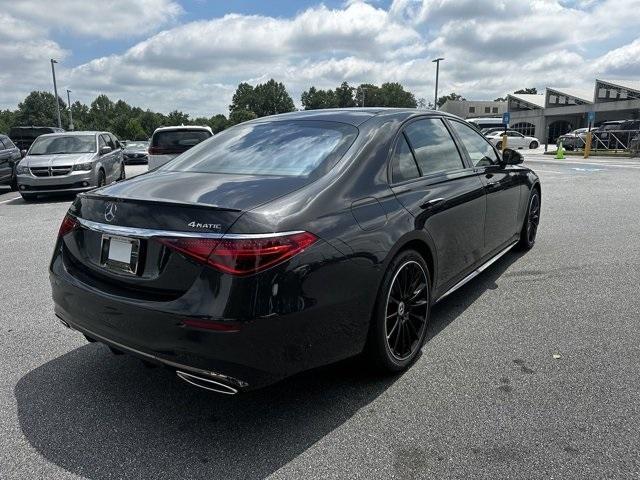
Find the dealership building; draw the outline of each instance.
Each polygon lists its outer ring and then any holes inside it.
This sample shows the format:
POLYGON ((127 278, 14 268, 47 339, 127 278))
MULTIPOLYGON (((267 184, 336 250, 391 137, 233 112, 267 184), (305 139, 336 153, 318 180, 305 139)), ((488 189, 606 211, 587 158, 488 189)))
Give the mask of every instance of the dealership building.
POLYGON ((510 113, 510 127, 526 135, 538 137, 542 142, 554 143, 559 136, 576 128, 587 127, 588 112, 595 112, 595 126, 605 121, 635 119, 640 118, 640 80, 604 80, 596 79, 594 89, 554 88, 548 87, 544 94, 508 94, 507 99, 507 106, 510 113))
POLYGON ((507 111, 507 101, 480 101, 454 100, 448 99, 438 110, 453 114, 465 119, 483 117, 500 116, 507 111))

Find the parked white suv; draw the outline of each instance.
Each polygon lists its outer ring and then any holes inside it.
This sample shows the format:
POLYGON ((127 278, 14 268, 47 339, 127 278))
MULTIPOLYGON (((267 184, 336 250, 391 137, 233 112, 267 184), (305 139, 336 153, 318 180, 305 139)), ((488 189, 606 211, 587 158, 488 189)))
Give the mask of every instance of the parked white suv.
POLYGON ((154 132, 151 138, 148 153, 148 166, 149 170, 155 169, 173 159, 182 153, 188 150, 197 144, 213 136, 211 128, 207 126, 171 126, 157 128, 154 132))

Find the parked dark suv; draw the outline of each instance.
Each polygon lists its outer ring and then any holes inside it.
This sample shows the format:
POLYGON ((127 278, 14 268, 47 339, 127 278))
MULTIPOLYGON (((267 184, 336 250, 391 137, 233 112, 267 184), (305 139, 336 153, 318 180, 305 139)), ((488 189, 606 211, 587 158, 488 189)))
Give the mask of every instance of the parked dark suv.
POLYGON ((21 152, 8 136, 0 134, 0 185, 10 185, 12 190, 17 190, 16 177, 16 166, 21 159, 21 152))
POLYGON ((35 139, 41 135, 46 134, 64 132, 64 129, 56 127, 23 126, 10 128, 9 136, 12 140, 19 150, 28 150, 35 139))

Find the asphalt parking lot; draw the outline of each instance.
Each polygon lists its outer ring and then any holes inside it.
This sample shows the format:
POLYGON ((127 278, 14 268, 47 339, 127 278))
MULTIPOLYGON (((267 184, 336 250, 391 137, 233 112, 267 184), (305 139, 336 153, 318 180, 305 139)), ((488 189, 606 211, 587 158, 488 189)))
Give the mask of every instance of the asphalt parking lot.
MULTIPOLYGON (((0 329, 0 479, 51 478, 205 478, 209 479, 308 478, 638 478, 640 474, 640 300, 639 295, 640 272, 640 160, 619 159, 557 160, 531 154, 526 162, 542 176, 544 208, 536 246, 528 254, 511 253, 433 309, 428 341, 418 362, 402 376, 379 378, 355 360, 297 376, 266 389, 232 397, 211 394, 185 385, 163 369, 146 369, 137 359, 111 355, 105 346, 87 343, 82 336, 62 327, 54 316, 46 270, 58 227, 70 201, 65 198, 25 204, 16 193, 0 189, 0 329)), ((145 167, 132 167, 127 175, 139 173, 145 167)))

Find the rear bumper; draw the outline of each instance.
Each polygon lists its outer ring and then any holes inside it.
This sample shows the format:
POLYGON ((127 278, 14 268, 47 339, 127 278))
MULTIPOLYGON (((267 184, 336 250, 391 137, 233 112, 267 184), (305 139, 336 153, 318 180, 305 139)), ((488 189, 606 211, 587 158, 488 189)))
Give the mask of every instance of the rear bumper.
MULTIPOLYGON (((361 352, 367 335, 372 302, 367 289, 353 292, 354 275, 360 275, 326 243, 309 256, 322 260, 320 277, 300 279, 284 272, 270 273, 280 279, 280 295, 290 281, 291 298, 257 299, 273 287, 273 279, 249 280, 252 284, 243 285, 238 278, 222 283, 214 281, 205 271, 185 294, 173 300, 160 301, 129 298, 97 287, 75 271, 73 265, 66 265, 59 241, 50 266, 50 278, 56 315, 72 328, 96 340, 147 360, 163 364, 171 368, 205 376, 245 390, 264 386, 296 373, 343 359, 361 352), (240 319, 227 313, 239 305, 255 305, 263 302, 271 311, 240 319), (185 319, 223 323, 236 326, 235 331, 222 331, 186 326, 185 319), (326 284, 325 274, 336 280, 331 286, 326 284), (226 319, 213 314, 214 309, 225 313, 226 319)), ((288 271, 303 274, 305 270, 294 264, 288 271)))

